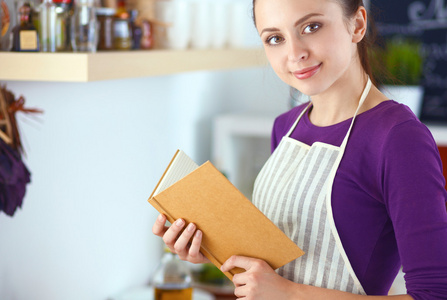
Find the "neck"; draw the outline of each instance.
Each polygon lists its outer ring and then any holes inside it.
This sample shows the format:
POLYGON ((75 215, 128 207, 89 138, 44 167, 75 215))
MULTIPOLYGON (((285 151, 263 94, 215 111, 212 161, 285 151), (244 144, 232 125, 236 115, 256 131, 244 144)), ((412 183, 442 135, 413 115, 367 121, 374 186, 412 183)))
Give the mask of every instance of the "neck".
POLYGON ((313 107, 309 117, 312 123, 317 126, 328 126, 336 124, 353 117, 358 106, 362 94, 367 82, 367 75, 359 65, 348 69, 332 86, 322 93, 311 97, 313 107))

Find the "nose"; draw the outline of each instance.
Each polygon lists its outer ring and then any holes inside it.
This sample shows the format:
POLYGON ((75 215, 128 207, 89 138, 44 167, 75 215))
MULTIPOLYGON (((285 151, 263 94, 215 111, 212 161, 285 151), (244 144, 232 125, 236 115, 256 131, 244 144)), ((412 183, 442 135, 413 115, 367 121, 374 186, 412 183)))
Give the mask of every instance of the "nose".
POLYGON ((309 52, 303 43, 297 39, 290 40, 289 38, 288 49, 288 60, 291 62, 297 62, 305 60, 309 57, 309 52))

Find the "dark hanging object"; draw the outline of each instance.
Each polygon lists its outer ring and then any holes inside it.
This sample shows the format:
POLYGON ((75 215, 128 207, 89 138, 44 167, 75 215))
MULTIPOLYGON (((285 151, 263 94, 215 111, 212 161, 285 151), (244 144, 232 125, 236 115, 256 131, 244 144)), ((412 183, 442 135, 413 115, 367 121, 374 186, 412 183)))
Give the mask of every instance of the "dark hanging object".
POLYGON ((21 207, 26 190, 26 186, 30 181, 30 173, 20 157, 23 150, 20 139, 19 131, 17 125, 15 115, 16 111, 21 111, 25 113, 41 113, 40 110, 24 108, 25 99, 22 97, 15 99, 14 95, 4 87, 0 87, 0 212, 3 211, 9 216, 13 216, 17 208, 21 207))
POLYGON ((13 216, 17 208, 21 207, 26 190, 26 186, 30 181, 30 173, 21 159, 20 153, 7 144, 0 138, 0 211, 4 211, 8 216, 13 216))

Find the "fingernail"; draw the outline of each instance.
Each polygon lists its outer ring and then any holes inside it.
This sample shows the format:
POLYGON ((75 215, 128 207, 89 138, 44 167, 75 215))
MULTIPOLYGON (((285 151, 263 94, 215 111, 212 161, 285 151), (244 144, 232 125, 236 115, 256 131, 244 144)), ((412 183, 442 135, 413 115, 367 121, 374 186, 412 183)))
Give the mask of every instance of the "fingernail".
POLYGON ((202 236, 202 232, 199 230, 197 230, 196 234, 195 232, 195 237, 200 238, 202 236))
POLYGON ((158 217, 159 222, 160 221, 163 221, 164 217, 164 216, 160 214, 158 217))
POLYGON ((180 227, 184 225, 184 221, 182 219, 178 219, 175 223, 176 225, 180 227))
POLYGON ((189 232, 191 232, 195 229, 195 225, 192 223, 190 223, 187 228, 189 232))

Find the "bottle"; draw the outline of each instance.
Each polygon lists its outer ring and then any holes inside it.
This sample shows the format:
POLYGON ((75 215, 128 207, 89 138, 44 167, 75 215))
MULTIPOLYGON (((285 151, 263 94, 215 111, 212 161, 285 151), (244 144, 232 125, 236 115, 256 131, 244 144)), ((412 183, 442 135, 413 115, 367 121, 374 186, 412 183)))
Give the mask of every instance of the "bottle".
POLYGON ((153 26, 151 22, 148 20, 144 19, 143 18, 141 27, 142 29, 142 36, 140 42, 140 49, 148 50, 153 48, 154 42, 153 26))
POLYGON ((129 12, 126 9, 126 5, 125 0, 118 0, 117 10, 114 21, 114 46, 116 50, 132 50, 132 28, 130 16, 129 12))
POLYGON ((107 7, 102 7, 97 9, 97 17, 99 25, 99 37, 98 50, 114 50, 114 23, 115 9, 107 7))
POLYGON ((187 267, 186 262, 179 259, 178 255, 174 254, 168 250, 166 248, 160 264, 153 275, 152 284, 154 288, 154 300, 192 300, 192 276, 188 266, 187 267))
POLYGON ((51 0, 43 0, 39 7, 40 23, 39 21, 40 31, 40 50, 43 52, 56 52, 56 4, 51 0))
POLYGON ((142 36, 142 29, 141 27, 138 23, 137 25, 138 10, 134 9, 130 11, 130 19, 132 31, 132 50, 136 50, 140 49, 140 47, 142 36))
POLYGON ((97 6, 95 0, 75 0, 74 6, 74 10, 73 15, 71 21, 71 43, 73 51, 88 52, 96 52, 97 48, 98 36, 98 26, 97 22, 96 13, 97 6))
POLYGON ((18 19, 20 23, 14 27, 13 32, 13 46, 12 51, 31 52, 35 52, 39 51, 39 41, 37 31, 32 21, 32 12, 30 3, 25 2, 18 9, 18 19))
POLYGON ((56 6, 56 51, 67 51, 69 43, 68 37, 69 33, 69 7, 72 0, 53 0, 56 6))

